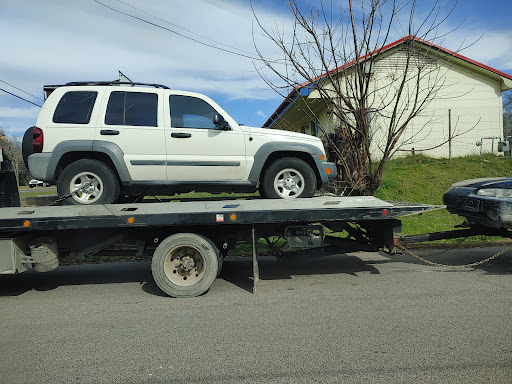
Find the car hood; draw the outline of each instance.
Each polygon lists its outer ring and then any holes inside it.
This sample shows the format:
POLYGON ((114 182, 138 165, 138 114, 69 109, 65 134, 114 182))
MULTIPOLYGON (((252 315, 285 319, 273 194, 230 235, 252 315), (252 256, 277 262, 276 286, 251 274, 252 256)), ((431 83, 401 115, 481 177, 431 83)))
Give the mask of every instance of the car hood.
POLYGON ((262 135, 266 136, 279 137, 285 139, 296 141, 300 141, 304 142, 304 141, 317 144, 316 145, 322 141, 317 137, 306 134, 296 132, 292 131, 288 131, 275 129, 271 129, 255 127, 249 127, 245 126, 244 128, 249 130, 252 135, 262 135))
POLYGON ((480 189, 481 188, 505 188, 512 189, 512 177, 500 177, 496 178, 483 178, 466 180, 458 182, 452 185, 452 187, 471 187, 480 189))

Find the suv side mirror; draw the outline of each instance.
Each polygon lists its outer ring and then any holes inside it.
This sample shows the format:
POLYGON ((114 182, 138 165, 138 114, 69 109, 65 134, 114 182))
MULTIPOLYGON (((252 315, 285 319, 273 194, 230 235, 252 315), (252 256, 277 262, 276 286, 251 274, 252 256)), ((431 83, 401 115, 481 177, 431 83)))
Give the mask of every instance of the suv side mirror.
POLYGON ((215 114, 213 117, 213 122, 217 129, 226 131, 231 130, 228 124, 225 120, 222 115, 218 114, 215 114))

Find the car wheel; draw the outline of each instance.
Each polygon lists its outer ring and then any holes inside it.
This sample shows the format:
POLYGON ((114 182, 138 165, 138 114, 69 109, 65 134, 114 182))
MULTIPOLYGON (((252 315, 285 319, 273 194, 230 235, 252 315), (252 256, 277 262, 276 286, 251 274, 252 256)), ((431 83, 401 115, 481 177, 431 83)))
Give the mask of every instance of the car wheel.
POLYGON ((90 159, 82 159, 69 164, 62 172, 59 177, 57 183, 57 190, 59 197, 75 192, 72 196, 62 202, 67 205, 111 204, 118 198, 120 186, 117 178, 111 168, 101 161, 90 159))
POLYGON ((33 188, 34 188, 34 185, 31 185, 28 187, 33 188))
POLYGON ((284 199, 304 197, 312 197, 316 189, 316 177, 314 172, 310 166, 304 161, 298 158, 286 157, 274 161, 267 169, 264 174, 262 182, 262 188, 263 192, 262 196, 273 199, 281 198, 284 199))

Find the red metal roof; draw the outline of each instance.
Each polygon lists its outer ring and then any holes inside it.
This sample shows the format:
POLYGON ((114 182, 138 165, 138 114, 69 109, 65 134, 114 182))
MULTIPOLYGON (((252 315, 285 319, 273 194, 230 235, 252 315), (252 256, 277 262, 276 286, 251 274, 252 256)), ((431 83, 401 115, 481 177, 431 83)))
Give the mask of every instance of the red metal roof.
MULTIPOLYGON (((363 61, 367 58, 374 55, 379 54, 397 46, 409 40, 413 40, 437 49, 442 52, 491 72, 508 79, 512 81, 512 75, 500 71, 447 49, 437 45, 414 36, 407 36, 382 47, 366 55, 360 57, 358 61, 363 61)), ((295 95, 300 89, 310 84, 311 84, 309 80, 295 87, 272 115, 263 125, 263 127, 268 127, 288 106, 292 102, 295 95)), ((330 73, 335 73, 356 63, 355 59, 328 72, 330 73)), ((311 80, 313 81, 317 81, 327 76, 327 72, 311 80)))

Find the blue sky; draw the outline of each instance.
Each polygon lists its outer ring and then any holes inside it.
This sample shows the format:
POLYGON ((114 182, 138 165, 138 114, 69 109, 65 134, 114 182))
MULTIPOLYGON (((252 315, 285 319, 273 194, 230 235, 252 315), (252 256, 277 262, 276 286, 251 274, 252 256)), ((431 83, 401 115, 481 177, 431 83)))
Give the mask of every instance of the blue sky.
MULTIPOLYGON (((206 46, 115 12, 92 0, 0 0, 0 88, 38 104, 43 102, 21 91, 22 90, 42 99, 42 85, 91 80, 115 80, 119 69, 134 81, 164 84, 176 89, 195 91, 206 94, 216 101, 239 122, 248 125, 261 126, 282 101, 282 97, 272 92, 254 69, 261 64, 257 61, 206 46)), ((207 44, 248 55, 255 55, 253 35, 260 50, 268 57, 279 57, 278 50, 267 40, 262 38, 254 19, 248 0, 189 0, 185 1, 167 0, 99 0, 106 5, 145 19, 207 44)), ((475 43, 459 53, 512 75, 512 27, 510 20, 512 0, 489 1, 461 0, 443 28, 449 30, 465 20, 463 24, 443 41, 443 47, 454 50, 471 42, 475 43)), ((35 125, 39 108, 0 91, 0 126, 8 135, 21 136, 27 127, 35 125)), ((285 0, 254 0, 253 5, 262 23, 269 27, 289 30, 290 20, 285 0)), ((422 0, 418 14, 435 2, 422 0)), ((452 1, 440 0, 442 12, 448 10, 452 1)), ((346 6, 347 0, 335 0, 341 6, 346 6)), ((318 4, 317 0, 302 0, 306 3, 318 4)), ((394 31, 394 37, 400 38, 400 31, 394 31)))

